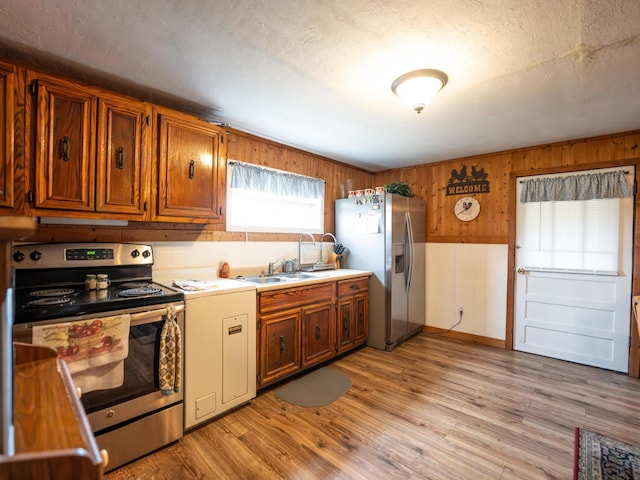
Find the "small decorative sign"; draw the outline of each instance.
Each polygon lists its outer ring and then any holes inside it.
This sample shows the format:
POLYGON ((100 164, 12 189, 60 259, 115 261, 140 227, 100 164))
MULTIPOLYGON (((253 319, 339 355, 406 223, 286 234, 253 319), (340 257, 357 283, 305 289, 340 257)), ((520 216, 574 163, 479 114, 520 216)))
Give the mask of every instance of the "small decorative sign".
POLYGON ((471 168, 471 172, 469 175, 466 164, 463 164, 459 171, 455 168, 451 170, 451 175, 446 188, 446 195, 478 194, 490 192, 489 186, 488 175, 484 170, 484 168, 477 169, 474 164, 471 168))

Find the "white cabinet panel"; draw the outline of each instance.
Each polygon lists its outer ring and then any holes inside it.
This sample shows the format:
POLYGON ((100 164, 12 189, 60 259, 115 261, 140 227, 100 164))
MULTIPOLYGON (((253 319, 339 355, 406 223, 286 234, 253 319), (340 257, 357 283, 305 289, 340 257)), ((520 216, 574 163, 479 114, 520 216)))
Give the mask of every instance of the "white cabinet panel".
POLYGON ((185 322, 185 373, 184 378, 185 390, 184 395, 185 429, 214 418, 229 409, 246 402, 256 396, 256 295, 253 289, 248 291, 242 291, 222 294, 218 292, 207 295, 186 295, 185 322))

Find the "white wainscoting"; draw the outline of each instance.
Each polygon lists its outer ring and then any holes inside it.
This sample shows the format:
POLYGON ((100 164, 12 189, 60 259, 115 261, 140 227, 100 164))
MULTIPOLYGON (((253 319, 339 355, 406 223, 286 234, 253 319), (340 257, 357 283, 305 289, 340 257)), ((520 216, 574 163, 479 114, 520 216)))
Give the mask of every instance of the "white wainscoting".
POLYGON ((506 311, 508 245, 427 243, 426 259, 426 285, 427 325, 439 328, 447 329, 456 323, 459 317, 459 307, 463 308, 462 322, 452 330, 501 340, 506 338, 506 311))

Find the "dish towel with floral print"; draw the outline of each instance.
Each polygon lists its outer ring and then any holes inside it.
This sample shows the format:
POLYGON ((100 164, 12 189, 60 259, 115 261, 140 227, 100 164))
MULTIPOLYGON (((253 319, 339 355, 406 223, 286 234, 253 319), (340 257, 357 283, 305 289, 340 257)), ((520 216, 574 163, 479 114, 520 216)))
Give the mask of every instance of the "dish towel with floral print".
POLYGON ((167 309, 167 315, 161 332, 159 362, 159 376, 160 388, 163 395, 169 395, 180 391, 181 385, 182 346, 180 329, 177 320, 175 307, 169 306, 167 309))
POLYGON ((32 344, 48 346, 56 350, 57 357, 65 361, 67 365, 75 386, 80 388, 84 394, 97 390, 117 388, 123 385, 124 379, 124 361, 128 357, 129 343, 130 314, 119 315, 39 326, 34 326, 32 332, 32 344))

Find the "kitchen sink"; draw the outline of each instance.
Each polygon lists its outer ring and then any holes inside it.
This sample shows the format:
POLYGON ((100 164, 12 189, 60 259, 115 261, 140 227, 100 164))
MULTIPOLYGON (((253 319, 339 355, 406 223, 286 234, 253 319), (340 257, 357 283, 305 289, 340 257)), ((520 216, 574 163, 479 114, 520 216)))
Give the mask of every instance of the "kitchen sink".
POLYGON ((266 284, 277 283, 295 280, 303 280, 307 279, 318 278, 317 276, 303 273, 283 273, 267 276, 263 275, 259 275, 238 277, 237 279, 247 281, 258 284, 266 284))
POLYGON ((285 273, 287 274, 282 274, 278 276, 286 279, 293 280, 297 280, 314 278, 318 278, 317 276, 301 273, 285 273))
POLYGON ((283 279, 279 277, 275 276, 248 276, 244 277, 240 277, 237 279, 247 281, 258 284, 262 284, 277 283, 283 281, 283 279))

